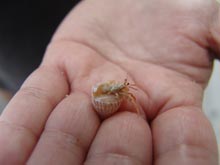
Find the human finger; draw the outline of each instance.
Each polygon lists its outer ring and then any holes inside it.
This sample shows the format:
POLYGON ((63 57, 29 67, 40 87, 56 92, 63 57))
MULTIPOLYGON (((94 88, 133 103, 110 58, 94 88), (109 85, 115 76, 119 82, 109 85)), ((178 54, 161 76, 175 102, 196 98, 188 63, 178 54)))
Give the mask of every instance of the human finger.
POLYGON ((103 164, 107 165, 116 163, 117 164, 133 164, 137 165, 141 164, 150 165, 152 160, 151 132, 147 123, 145 120, 136 114, 128 112, 122 112, 111 117, 104 121, 100 127, 94 140, 91 146, 85 162, 86 165, 99 165, 103 164))
POLYGON ((208 164, 213 165, 218 165, 218 157, 217 146, 215 136, 212 128, 210 124, 200 109, 192 107, 178 107, 165 112, 158 116, 152 123, 152 131, 154 142, 154 160, 156 165, 186 165, 184 164, 191 165, 197 164, 204 165, 208 164))
POLYGON ((42 66, 34 72, 33 72, 7 106, 0 117, 0 164, 24 164, 28 158, 32 150, 36 144, 41 133, 44 127, 44 125, 49 115, 58 102, 68 93, 68 86, 65 77, 61 72, 61 71, 54 68, 50 68, 45 66, 42 66))
POLYGON ((99 120, 92 108, 91 102, 87 95, 77 92, 70 95, 63 100, 54 110, 50 116, 43 132, 38 143, 35 148, 27 164, 54 164, 52 165, 61 164, 82 164, 88 151, 88 149, 94 137, 99 126, 99 120))

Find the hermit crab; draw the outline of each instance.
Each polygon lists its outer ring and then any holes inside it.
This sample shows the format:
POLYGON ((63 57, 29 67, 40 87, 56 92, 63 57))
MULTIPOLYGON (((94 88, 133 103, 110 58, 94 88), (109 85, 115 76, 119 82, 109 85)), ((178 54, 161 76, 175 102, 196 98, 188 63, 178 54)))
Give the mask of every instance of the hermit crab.
POLYGON ((92 87, 92 101, 94 108, 100 116, 102 118, 106 118, 110 116, 116 112, 119 108, 123 100, 124 101, 130 101, 134 106, 134 107, 138 114, 141 114, 137 105, 135 96, 130 92, 130 88, 131 89, 137 90, 134 84, 130 84, 126 78, 122 84, 122 82, 110 81, 103 83, 96 84, 96 85, 92 87))

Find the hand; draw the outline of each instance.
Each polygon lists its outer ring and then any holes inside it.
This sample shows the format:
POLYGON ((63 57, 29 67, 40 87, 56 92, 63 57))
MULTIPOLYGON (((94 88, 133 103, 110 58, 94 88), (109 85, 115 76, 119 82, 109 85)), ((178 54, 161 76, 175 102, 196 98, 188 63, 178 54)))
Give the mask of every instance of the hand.
POLYGON ((5 109, 0 118, 0 164, 48 164, 122 164, 155 164, 160 165, 183 164, 192 165, 196 164, 205 165, 218 163, 218 155, 216 142, 212 127, 201 110, 202 96, 212 70, 213 54, 217 55, 220 45, 220 35, 219 30, 220 20, 217 16, 218 7, 214 0, 188 1, 166 1, 140 0, 136 2, 129 0, 114 1, 110 0, 87 0, 80 3, 66 18, 54 36, 46 52, 42 63, 38 69, 32 73, 5 109), (104 82, 110 80, 122 81, 126 78, 136 84, 139 89, 135 94, 139 103, 145 114, 146 120, 134 113, 126 110, 132 110, 131 106, 124 107, 122 111, 101 122, 91 104, 91 87, 98 82, 104 82))

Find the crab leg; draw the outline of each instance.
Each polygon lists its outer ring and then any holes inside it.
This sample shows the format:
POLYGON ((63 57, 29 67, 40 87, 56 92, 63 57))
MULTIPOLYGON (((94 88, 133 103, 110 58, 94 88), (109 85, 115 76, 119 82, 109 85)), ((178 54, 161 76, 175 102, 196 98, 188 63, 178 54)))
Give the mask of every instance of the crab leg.
POLYGON ((134 106, 137 113, 138 114, 140 114, 140 111, 137 103, 136 100, 135 96, 131 93, 128 92, 128 93, 121 92, 120 95, 122 95, 128 99, 129 99, 129 100, 134 106))

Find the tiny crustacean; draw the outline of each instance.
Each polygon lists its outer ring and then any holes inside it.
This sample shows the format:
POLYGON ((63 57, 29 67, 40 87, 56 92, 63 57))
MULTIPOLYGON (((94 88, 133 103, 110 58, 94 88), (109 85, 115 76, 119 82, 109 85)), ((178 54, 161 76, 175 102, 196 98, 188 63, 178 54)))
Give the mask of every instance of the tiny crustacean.
POLYGON ((129 89, 136 89, 134 85, 129 83, 126 78, 124 82, 124 83, 117 82, 113 80, 114 81, 109 81, 105 83, 98 84, 92 87, 92 102, 95 109, 100 116, 102 118, 106 118, 110 116, 118 110, 123 100, 127 100, 131 102, 134 106, 138 114, 141 114, 137 105, 135 96, 130 92, 129 93, 129 89))

